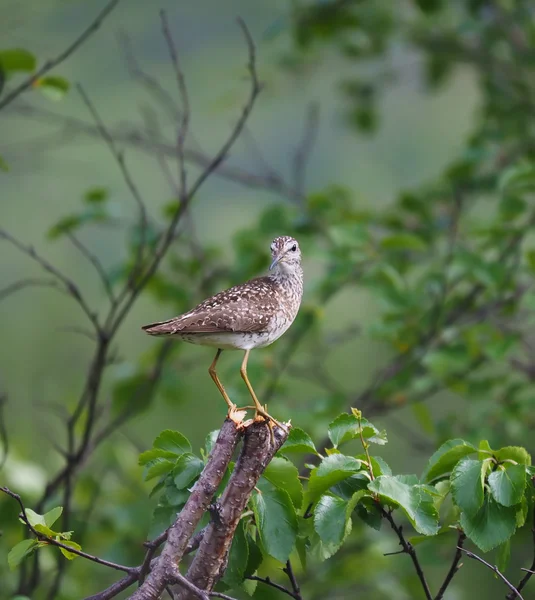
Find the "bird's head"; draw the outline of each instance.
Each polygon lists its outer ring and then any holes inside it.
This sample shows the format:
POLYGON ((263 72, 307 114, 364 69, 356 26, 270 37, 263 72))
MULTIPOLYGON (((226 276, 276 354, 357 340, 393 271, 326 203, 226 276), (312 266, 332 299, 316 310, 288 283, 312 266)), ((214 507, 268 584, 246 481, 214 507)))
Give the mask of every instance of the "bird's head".
POLYGON ((289 236, 281 236, 274 239, 270 248, 271 250, 272 262, 270 266, 270 270, 274 270, 285 273, 294 271, 301 263, 301 253, 298 242, 293 238, 289 236))

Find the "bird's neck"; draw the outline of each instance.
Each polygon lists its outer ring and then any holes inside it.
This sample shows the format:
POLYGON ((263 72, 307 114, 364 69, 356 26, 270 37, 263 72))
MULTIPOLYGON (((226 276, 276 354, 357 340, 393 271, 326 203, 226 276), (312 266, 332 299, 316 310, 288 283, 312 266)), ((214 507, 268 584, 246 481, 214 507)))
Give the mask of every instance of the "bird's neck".
POLYGON ((303 271, 300 265, 292 265, 290 268, 283 263, 277 265, 270 276, 282 287, 285 288, 289 291, 301 295, 303 288, 303 271))

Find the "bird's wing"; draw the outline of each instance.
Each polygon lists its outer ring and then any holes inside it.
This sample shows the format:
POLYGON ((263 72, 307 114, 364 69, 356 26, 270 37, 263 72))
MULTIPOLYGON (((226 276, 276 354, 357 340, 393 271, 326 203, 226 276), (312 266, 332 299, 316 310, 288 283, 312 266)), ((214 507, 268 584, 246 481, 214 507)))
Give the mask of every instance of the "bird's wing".
POLYGON ((191 311, 169 320, 151 324, 143 327, 146 332, 152 335, 173 335, 178 333, 257 332, 265 330, 269 325, 271 319, 277 308, 276 294, 270 278, 266 277, 257 279, 224 291, 204 301, 191 311))

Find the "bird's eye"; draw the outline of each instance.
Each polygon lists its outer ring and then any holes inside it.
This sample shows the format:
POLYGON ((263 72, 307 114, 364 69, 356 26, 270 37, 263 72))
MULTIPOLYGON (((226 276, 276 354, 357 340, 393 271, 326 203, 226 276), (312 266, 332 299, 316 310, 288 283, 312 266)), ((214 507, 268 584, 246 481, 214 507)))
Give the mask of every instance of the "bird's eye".
POLYGON ((297 250, 297 246, 294 244, 291 249, 291 251, 295 252, 297 250))

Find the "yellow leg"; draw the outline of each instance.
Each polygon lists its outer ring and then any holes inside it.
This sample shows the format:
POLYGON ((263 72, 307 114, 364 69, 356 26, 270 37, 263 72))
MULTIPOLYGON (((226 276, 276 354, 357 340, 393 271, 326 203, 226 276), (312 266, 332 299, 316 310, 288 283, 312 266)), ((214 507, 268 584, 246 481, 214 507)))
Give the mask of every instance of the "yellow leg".
POLYGON ((229 412, 236 411, 236 406, 230 399, 216 372, 216 365, 220 356, 222 352, 222 349, 218 349, 216 354, 208 370, 211 377, 224 399, 227 404, 229 408, 229 412))
POLYGON ((219 348, 208 370, 211 377, 223 397, 229 408, 229 415, 235 411, 247 409, 252 408, 257 408, 254 406, 247 406, 242 409, 238 409, 236 405, 231 401, 226 391, 217 374, 216 369, 216 365, 223 350, 219 348))
MULTIPOLYGON (((249 380, 247 374, 247 364, 250 350, 246 350, 242 363, 240 371, 241 376, 244 381, 253 400, 255 406, 256 414, 262 416, 270 425, 274 424, 286 431, 287 431, 286 427, 270 416, 267 412, 267 407, 263 407, 259 401, 249 380)), ((273 432, 270 433, 273 439, 273 432)))

